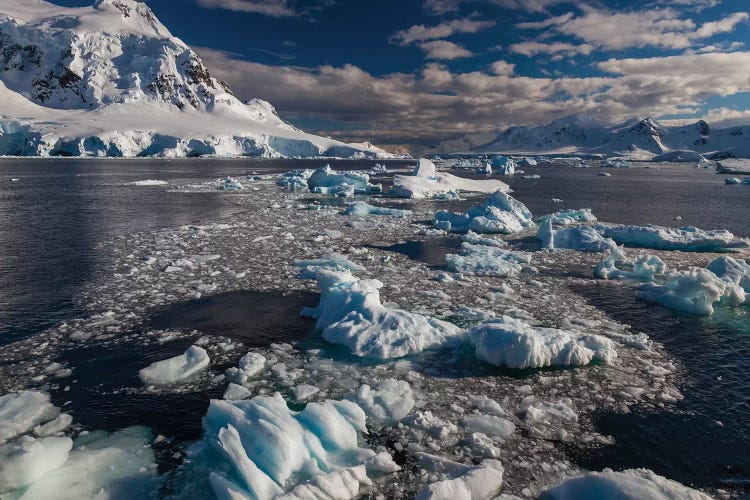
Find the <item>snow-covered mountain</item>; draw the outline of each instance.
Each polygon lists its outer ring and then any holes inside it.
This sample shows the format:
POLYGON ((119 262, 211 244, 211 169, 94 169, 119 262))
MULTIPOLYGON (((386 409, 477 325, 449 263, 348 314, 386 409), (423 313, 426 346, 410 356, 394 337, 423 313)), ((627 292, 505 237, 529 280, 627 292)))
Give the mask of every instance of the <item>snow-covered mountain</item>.
POLYGON ((63 8, 41 0, 0 0, 0 155, 47 156, 165 156, 172 157, 205 155, 236 156, 389 156, 384 151, 369 144, 348 144, 302 132, 280 118, 271 104, 257 99, 244 103, 233 96, 227 84, 213 78, 198 56, 183 42, 172 35, 145 4, 132 0, 97 0, 92 7, 63 8))
POLYGON ((469 139, 445 141, 425 152, 435 154, 463 152, 485 153, 494 152, 517 154, 601 154, 609 156, 624 156, 636 159, 650 159, 655 156, 678 151, 699 153, 715 158, 732 157, 750 157, 750 126, 744 126, 714 129, 703 120, 691 124, 677 126, 661 124, 652 118, 632 119, 618 125, 608 125, 597 117, 589 115, 572 115, 554 121, 546 125, 531 127, 511 127, 487 142, 481 143, 474 142, 469 139))

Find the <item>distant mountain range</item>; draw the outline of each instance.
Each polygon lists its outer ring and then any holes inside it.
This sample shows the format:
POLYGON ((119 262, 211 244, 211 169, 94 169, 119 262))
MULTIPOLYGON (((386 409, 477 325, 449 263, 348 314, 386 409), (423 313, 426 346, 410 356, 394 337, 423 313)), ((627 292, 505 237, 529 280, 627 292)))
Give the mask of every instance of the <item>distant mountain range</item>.
POLYGON ((37 156, 156 156, 175 157, 213 155, 223 156, 298 157, 327 156, 360 157, 388 157, 388 153, 367 143, 349 144, 303 132, 281 119, 271 104, 257 99, 244 103, 233 96, 227 84, 213 78, 198 56, 183 42, 172 35, 145 4, 131 0, 97 0, 92 7, 63 8, 41 0, 0 0, 0 155, 37 156))
POLYGON ((652 118, 633 119, 618 125, 609 125, 592 115, 572 115, 554 121, 546 125, 530 127, 512 127, 490 138, 483 134, 445 141, 423 152, 425 154, 443 154, 465 152, 477 153, 542 154, 577 154, 619 156, 635 159, 651 159, 657 156, 691 158, 700 154, 710 159, 718 159, 730 157, 750 157, 750 125, 725 128, 713 128, 706 122, 701 120, 689 125, 673 126, 662 124, 652 118))

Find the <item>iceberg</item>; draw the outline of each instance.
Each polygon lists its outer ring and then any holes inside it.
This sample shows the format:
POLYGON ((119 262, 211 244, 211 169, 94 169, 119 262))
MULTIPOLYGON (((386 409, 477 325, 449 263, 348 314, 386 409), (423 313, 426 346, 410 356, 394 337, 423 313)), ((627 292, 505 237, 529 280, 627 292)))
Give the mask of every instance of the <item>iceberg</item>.
POLYGON ((376 279, 361 280, 353 276, 349 270, 339 271, 323 267, 307 268, 302 272, 302 276, 315 278, 322 295, 317 308, 305 308, 301 315, 317 319, 316 326, 321 331, 323 338, 328 342, 345 345, 356 356, 383 359, 396 358, 420 352, 426 349, 455 344, 465 339, 464 330, 450 323, 418 314, 383 306, 380 301, 379 289, 384 285, 376 279))
POLYGON ((604 237, 593 226, 579 226, 554 230, 552 220, 548 220, 541 224, 537 232, 537 237, 540 241, 543 247, 549 249, 568 249, 586 252, 603 252, 614 249, 616 245, 614 241, 604 237))
POLYGON ((591 209, 585 208, 581 209, 567 209, 539 217, 536 221, 539 225, 548 221, 555 226, 566 226, 581 223, 597 222, 598 219, 593 214, 591 209))
POLYGON ((175 357, 153 363, 147 367, 139 370, 139 377, 143 383, 159 385, 166 384, 171 384, 190 377, 198 373, 208 367, 210 361, 207 353, 203 348, 193 345, 188 348, 183 354, 175 357))
POLYGON ((364 411, 354 402, 328 400, 321 403, 308 403, 300 413, 290 410, 281 395, 277 393, 272 396, 257 396, 249 400, 237 401, 212 400, 203 422, 204 440, 220 456, 219 460, 230 467, 226 476, 215 471, 210 481, 217 498, 254 498, 260 500, 270 499, 289 491, 287 498, 305 498, 304 491, 327 491, 330 498, 351 498, 353 482, 369 484, 365 471, 357 467, 376 456, 375 451, 358 447, 359 435, 366 432, 364 411))
POLYGON ((323 167, 319 168, 312 173, 307 180, 307 186, 311 192, 323 194, 331 194, 339 196, 351 196, 354 194, 368 194, 382 191, 382 186, 370 184, 369 179, 369 175, 363 173, 345 172, 335 172, 328 164, 323 167))
POLYGON ((723 251, 746 248, 750 248, 750 240, 746 238, 737 238, 731 232, 724 230, 702 230, 688 225, 680 229, 651 225, 647 226, 601 225, 593 226, 606 238, 610 238, 618 244, 663 250, 675 250, 701 252, 723 251))
POLYGON ((736 285, 742 288, 746 293, 750 294, 750 265, 745 260, 735 259, 729 256, 721 256, 707 265, 706 269, 712 272, 719 277, 736 285))
POLYGON ((393 179, 393 187, 389 190, 390 195, 398 197, 419 199, 424 198, 458 198, 457 193, 463 191, 472 192, 491 193, 497 191, 508 192, 510 189, 508 185, 498 180, 487 179, 483 180, 476 180, 463 178, 447 173, 438 173, 434 164, 429 160, 422 158, 417 162, 413 175, 409 176, 403 175, 395 175, 393 179))
POLYGON ((540 368, 550 366, 563 366, 586 365, 595 360, 608 363, 617 357, 614 343, 603 336, 566 331, 553 328, 534 327, 522 320, 504 316, 499 318, 480 323, 470 329, 468 335, 478 358, 495 366, 502 366, 510 368, 540 368))
POLYGON ((653 281, 655 277, 663 275, 666 271, 666 265, 660 257, 651 255, 640 256, 634 260, 628 259, 622 251, 618 248, 614 248, 598 263, 594 270, 594 275, 599 278, 609 280, 616 280, 625 279, 637 281, 653 281))
POLYGON ((503 176, 513 176, 518 166, 514 160, 506 156, 496 155, 491 156, 491 165, 494 170, 503 176))
POLYGON ((694 315, 711 315, 714 311, 714 305, 718 303, 731 307, 743 304, 746 299, 746 293, 738 284, 721 278, 709 270, 698 268, 692 268, 685 271, 668 273, 664 284, 648 283, 641 286, 636 292, 636 296, 643 300, 656 303, 673 310, 694 315))
POLYGON ((619 472, 608 470, 601 472, 594 472, 568 479, 556 486, 542 493, 539 499, 546 500, 694 500, 712 500, 709 496, 681 484, 658 475, 648 469, 632 469, 619 472))
POLYGON ((531 211, 522 203, 503 192, 497 191, 488 197, 484 203, 478 206, 470 208, 466 213, 458 214, 443 210, 436 212, 434 226, 438 229, 450 231, 473 231, 477 233, 509 234, 519 232, 527 228, 534 227, 531 211))
POLYGON ((517 276, 524 266, 530 264, 532 256, 528 253, 509 250, 496 246, 463 242, 459 254, 446 254, 446 266, 448 270, 469 275, 502 277, 517 276))
POLYGON ((374 215, 382 215, 403 218, 410 216, 412 212, 409 210, 403 210, 391 208, 374 206, 362 201, 358 201, 348 206, 344 212, 345 215, 363 216, 374 215))

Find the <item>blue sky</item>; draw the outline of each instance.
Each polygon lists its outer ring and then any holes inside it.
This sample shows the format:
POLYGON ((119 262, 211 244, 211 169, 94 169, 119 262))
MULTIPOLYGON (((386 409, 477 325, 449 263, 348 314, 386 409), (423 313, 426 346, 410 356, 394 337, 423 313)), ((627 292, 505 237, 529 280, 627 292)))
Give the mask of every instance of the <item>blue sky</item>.
MULTIPOLYGON (((750 120, 750 27, 747 0, 413 0, 146 0, 165 26, 198 51, 214 75, 228 81, 238 97, 269 99, 284 117, 305 129, 350 140, 369 140, 381 144, 433 144, 441 139, 502 130, 510 125, 537 124, 574 113, 592 113, 614 122, 634 116, 654 116, 667 119, 707 118, 717 124, 750 120)), ((63 5, 87 5, 82 0, 56 0, 63 5)))

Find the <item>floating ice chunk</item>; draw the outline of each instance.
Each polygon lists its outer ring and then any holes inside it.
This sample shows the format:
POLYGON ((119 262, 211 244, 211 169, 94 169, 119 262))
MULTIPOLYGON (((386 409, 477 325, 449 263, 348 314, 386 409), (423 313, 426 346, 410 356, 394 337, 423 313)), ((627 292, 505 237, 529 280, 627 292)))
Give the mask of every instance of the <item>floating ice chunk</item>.
POLYGON ((94 432, 77 439, 67 461, 59 467, 47 473, 25 490, 21 498, 28 500, 101 498, 149 498, 154 494, 157 481, 154 453, 149 445, 152 439, 151 431, 142 427, 131 427, 110 435, 102 432, 94 432))
POLYGON ((67 437, 50 437, 35 439, 25 435, 16 443, 7 443, 0 446, 0 494, 17 489, 35 482, 49 472, 63 465, 67 460, 73 445, 72 440, 67 437))
POLYGON ((210 359, 207 353, 203 348, 193 345, 186 350, 183 354, 172 358, 156 362, 145 368, 139 370, 139 377, 144 384, 168 384, 180 381, 198 373, 208 367, 210 359))
POLYGON ((363 272, 365 268, 353 262, 344 256, 338 253, 333 253, 319 259, 301 260, 295 261, 295 266, 302 270, 299 277, 302 279, 317 279, 316 269, 323 268, 328 268, 341 271, 346 270, 354 272, 363 272))
POLYGON ((731 232, 724 230, 705 231, 694 227, 688 226, 678 229, 651 225, 647 226, 619 226, 597 225, 596 228, 604 237, 613 239, 618 244, 665 250, 700 251, 719 251, 744 248, 750 248, 750 241, 746 238, 736 238, 731 232))
POLYGON ((728 177, 730 178, 725 178, 725 184, 730 185, 737 185, 741 184, 742 181, 739 178, 735 177, 728 177))
POLYGON ((276 496, 274 500, 350 500, 358 497, 361 485, 372 486, 372 482, 368 477, 365 465, 355 466, 334 471, 324 475, 317 476, 307 482, 297 486, 288 493, 276 496))
POLYGON ((369 175, 363 173, 345 172, 336 172, 328 165, 317 169, 311 174, 307 180, 307 185, 311 192, 326 194, 333 194, 341 196, 350 196, 357 193, 362 194, 374 193, 382 191, 382 186, 370 184, 369 179, 369 175))
POLYGON ((357 402, 369 417, 388 423, 401 420, 407 416, 415 404, 411 388, 408 382, 391 379, 386 379, 379 382, 375 390, 365 383, 358 388, 356 398, 357 402))
POLYGON ((243 400, 249 398, 251 394, 249 390, 241 385, 234 383, 230 383, 225 391, 223 395, 223 399, 228 400, 243 400))
POLYGON ((245 377, 251 378, 257 375, 265 368, 267 360, 263 355, 253 352, 249 352, 239 360, 239 369, 245 377))
POLYGON ((48 394, 36 391, 25 391, 14 394, 8 394, 0 397, 0 444, 33 429, 36 425, 50 422, 58 417, 60 410, 51 403, 48 394))
POLYGON ((277 185, 291 189, 308 189, 308 180, 314 171, 311 169, 298 169, 283 174, 277 182, 277 185))
POLYGON ((578 414, 563 401, 559 401, 555 403, 539 401, 534 403, 528 407, 525 416, 526 422, 535 422, 556 420, 568 422, 578 422, 578 414))
POLYGON ((525 205, 501 191, 494 192, 482 205, 471 208, 464 214, 458 214, 443 210, 436 212, 435 217, 435 227, 439 229, 458 231, 473 231, 479 233, 511 234, 519 232, 526 228, 534 227, 531 213, 525 205))
POLYGON ((61 432, 66 429, 72 424, 73 418, 71 415, 65 414, 60 414, 57 418, 45 424, 34 427, 34 434, 39 437, 47 437, 61 432))
POLYGON ((663 275, 666 271, 666 265, 660 257, 651 255, 640 256, 634 260, 628 259, 625 255, 618 247, 610 251, 597 265, 594 270, 594 275, 600 278, 616 280, 621 279, 626 279, 638 281, 653 281, 655 277, 663 275))
POLYGON ((712 261, 706 268, 721 278, 741 287, 746 293, 750 294, 750 265, 744 260, 737 259, 727 256, 722 256, 712 261))
POLYGON ((552 221, 548 220, 541 224, 537 232, 537 237, 544 248, 553 249, 568 249, 586 252, 604 252, 612 249, 617 246, 611 239, 605 238, 595 229, 590 226, 580 226, 561 229, 557 230, 553 229, 552 221))
POLYGON ((518 165, 523 167, 530 166, 534 166, 538 165, 538 163, 535 159, 528 157, 526 157, 517 162, 518 165))
POLYGON ((446 254, 446 266, 448 270, 470 275, 502 277, 515 276, 523 269, 523 264, 531 263, 531 254, 524 252, 513 251, 498 247, 481 244, 477 245, 465 242, 461 246, 460 254, 446 254))
POLYGON ((648 469, 633 469, 620 472, 608 470, 599 473, 594 472, 572 478, 542 493, 540 498, 544 500, 711 500, 709 496, 658 475, 648 469))
POLYGON ((667 273, 665 284, 649 283, 640 286, 635 295, 642 300, 656 303, 673 310, 695 315, 711 315, 714 311, 714 305, 719 302, 727 306, 736 306, 745 302, 746 298, 745 291, 737 284, 731 281, 720 278, 708 269, 692 268, 686 271, 667 273))
POLYGON ((448 477, 447 479, 433 483, 422 489, 416 496, 414 500, 488 500, 494 498, 503 483, 504 468, 498 460, 485 460, 478 466, 468 466, 423 453, 419 453, 418 457, 421 465, 429 470, 448 477))
POLYGON ((467 415, 462 418, 462 423, 470 432, 479 432, 489 436, 505 439, 515 432, 516 427, 511 421, 503 417, 492 415, 467 415))
POLYGON ((388 172, 386 165, 376 163, 370 171, 374 174, 384 174, 388 172))
POLYGON ((218 181, 218 189, 223 190, 232 191, 236 191, 243 190, 244 186, 236 179, 228 176, 223 178, 218 181))
POLYGON ((379 280, 360 280, 352 276, 350 272, 333 271, 325 268, 317 268, 314 274, 321 292, 321 298, 318 307, 303 309, 303 315, 317 319, 316 327, 321 330, 323 338, 329 342, 345 345, 357 356, 384 359, 400 357, 427 349, 462 342, 465 337, 463 330, 450 323, 401 310, 384 307, 380 301, 379 290, 383 285, 379 280))
POLYGON ((365 460, 364 464, 367 470, 368 474, 387 473, 398 472, 402 468, 397 464, 396 464, 390 454, 386 452, 381 452, 376 455, 365 460))
MULTIPOLYGON (((376 455, 373 451, 358 448, 358 434, 366 431, 365 414, 359 406, 349 401, 326 401, 322 403, 308 403, 303 412, 290 411, 283 398, 277 393, 273 396, 258 396, 250 400, 236 401, 212 400, 203 423, 206 441, 213 446, 233 469, 233 477, 227 478, 237 490, 252 498, 268 499, 280 494, 287 489, 319 475, 343 468, 358 466, 376 455), (289 484, 292 477, 296 483, 289 484)), ((324 477, 320 480, 331 483, 337 480, 324 477)), ((214 486, 222 481, 211 481, 214 486)))
POLYGON ((513 176, 518 166, 514 160, 506 156, 496 155, 491 156, 491 165, 494 171, 498 173, 503 176, 513 176))
POLYGON ((361 216, 376 215, 382 215, 403 218, 410 216, 412 212, 408 210, 402 210, 398 209, 374 206, 365 202, 359 201, 348 206, 344 213, 347 215, 361 216))
POLYGON ((498 180, 476 180, 463 178, 447 173, 438 173, 434 164, 429 160, 422 158, 417 162, 413 175, 409 176, 401 175, 395 175, 393 179, 393 186, 388 193, 394 196, 408 198, 421 198, 456 197, 456 192, 463 191, 489 193, 497 191, 508 192, 510 189, 508 185, 498 180))
POLYGON ((537 368, 551 366, 585 365, 595 360, 609 363, 617 355, 612 341, 602 336, 572 332, 551 328, 533 327, 522 320, 504 316, 504 317, 483 322, 470 329, 468 333, 470 341, 475 348, 477 357, 496 366, 505 366, 511 368, 537 368))
POLYGON ((407 423, 411 426, 423 430, 432 436, 439 439, 447 439, 451 434, 455 433, 459 430, 456 425, 450 422, 444 420, 429 411, 419 411, 407 419, 407 423))
POLYGON ((312 385, 306 384, 301 384, 294 387, 292 391, 295 397, 296 401, 300 402, 308 399, 319 392, 321 390, 317 387, 312 385))
POLYGON ((483 236, 478 233, 472 231, 468 231, 465 235, 462 236, 462 241, 476 245, 483 245, 501 247, 506 247, 507 243, 501 239, 492 236, 488 237, 483 236))
POLYGON ((158 186, 167 185, 168 183, 167 181, 150 179, 145 179, 147 180, 142 180, 133 182, 130 184, 137 186, 158 186))
POLYGON ((585 208, 581 209, 568 209, 555 212, 551 214, 545 215, 537 219, 537 223, 540 224, 549 221, 556 226, 566 226, 579 223, 595 222, 598 220, 592 213, 591 209, 585 208))

